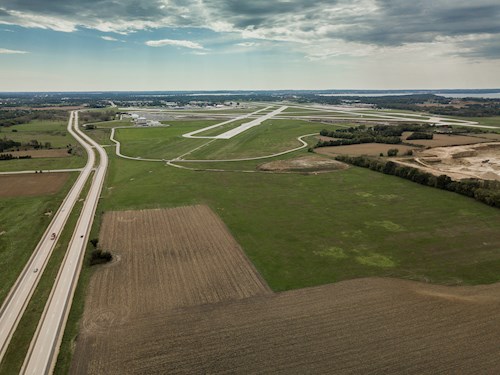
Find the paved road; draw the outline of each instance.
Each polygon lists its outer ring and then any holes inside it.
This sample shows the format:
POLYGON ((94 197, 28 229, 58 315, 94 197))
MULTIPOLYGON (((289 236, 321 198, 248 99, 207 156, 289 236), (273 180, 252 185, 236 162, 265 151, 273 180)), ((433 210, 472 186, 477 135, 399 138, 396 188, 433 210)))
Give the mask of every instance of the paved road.
MULTIPOLYGON (((3 357, 14 332, 26 308, 31 297, 34 292, 52 252, 56 245, 57 239, 62 231, 73 208, 88 178, 92 171, 95 161, 95 155, 91 148, 85 144, 88 154, 88 158, 87 163, 75 183, 59 208, 23 270, 0 309, 0 362, 3 357), (52 233, 56 233, 56 240, 52 239, 52 233)), ((68 130, 78 141, 79 138, 72 129, 72 125, 75 115, 72 111, 68 124, 68 130)))
POLYGON ((104 148, 78 129, 78 121, 76 117, 75 128, 80 140, 86 148, 95 147, 99 153, 100 161, 98 165, 88 194, 64 259, 58 274, 49 298, 33 339, 21 371, 22 374, 51 374, 54 368, 67 319, 80 272, 89 235, 104 182, 108 164, 108 158, 104 148))

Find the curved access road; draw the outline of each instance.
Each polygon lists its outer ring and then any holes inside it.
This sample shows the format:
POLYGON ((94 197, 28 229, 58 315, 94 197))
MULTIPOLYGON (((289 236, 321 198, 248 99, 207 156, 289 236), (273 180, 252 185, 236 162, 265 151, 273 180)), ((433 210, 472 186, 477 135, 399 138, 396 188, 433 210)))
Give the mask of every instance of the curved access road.
POLYGON ((88 156, 87 162, 75 183, 57 211, 48 227, 17 280, 7 296, 0 310, 0 361, 2 360, 7 348, 32 295, 37 287, 38 283, 60 235, 66 223, 75 204, 78 199, 87 180, 91 173, 95 163, 95 155, 91 147, 81 139, 77 133, 73 130, 73 122, 77 122, 77 114, 72 112, 69 119, 67 128, 70 134, 86 149, 88 156))
POLYGON ((104 182, 108 164, 108 157, 105 150, 100 145, 78 129, 78 118, 76 113, 75 124, 75 131, 86 148, 94 147, 98 151, 100 159, 88 194, 65 256, 33 339, 31 343, 21 371, 22 374, 51 374, 53 371, 70 309, 81 268, 89 235, 104 182))

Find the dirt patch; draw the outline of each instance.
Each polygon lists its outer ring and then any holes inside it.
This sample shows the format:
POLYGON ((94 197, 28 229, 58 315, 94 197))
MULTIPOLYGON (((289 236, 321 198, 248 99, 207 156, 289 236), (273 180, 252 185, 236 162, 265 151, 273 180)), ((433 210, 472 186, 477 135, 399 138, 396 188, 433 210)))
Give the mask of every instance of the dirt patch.
POLYGON ((166 314, 160 313, 142 316, 127 325, 119 325, 105 314, 101 316, 105 328, 90 335, 80 335, 71 374, 190 374, 215 373, 327 373, 343 374, 366 373, 400 373, 411 374, 434 373, 498 373, 500 369, 497 346, 500 333, 500 285, 452 288, 391 279, 366 278, 316 287, 213 304, 179 308, 166 314))
MULTIPOLYGON (((433 148, 422 151, 417 154, 412 165, 435 175, 440 175, 445 174, 454 179, 475 178, 493 180, 500 180, 500 143, 481 143, 481 144, 433 148)), ((402 164, 407 163, 407 161, 397 161, 402 164)))
POLYGON ((6 151, 2 153, 7 154, 12 154, 14 157, 25 156, 29 155, 33 158, 55 158, 68 157, 72 155, 67 152, 67 149, 51 149, 45 150, 37 150, 15 151, 6 151))
POLYGON ((404 142, 429 147, 435 147, 448 146, 461 145, 474 144, 482 142, 491 142, 491 139, 486 138, 482 138, 482 136, 467 136, 463 135, 443 134, 434 134, 433 139, 429 140, 407 140, 408 136, 412 135, 412 132, 404 132, 401 138, 404 142))
POLYGON ((314 149, 316 153, 326 155, 333 155, 331 156, 340 155, 359 156, 363 155, 374 156, 379 156, 380 152, 386 155, 388 150, 397 148, 399 151, 398 155, 402 155, 409 150, 414 150, 418 148, 416 147, 398 144, 399 145, 393 145, 374 143, 367 143, 365 144, 361 144, 342 146, 322 147, 314 149))
POLYGON ((303 156, 298 158, 286 160, 279 160, 266 163, 259 166, 258 169, 264 171, 287 172, 303 172, 307 173, 316 172, 325 172, 345 169, 349 167, 347 164, 330 159, 318 156, 303 156))
POLYGON ((43 173, 39 174, 2 175, 0 175, 0 197, 10 197, 33 196, 46 195, 55 194, 59 192, 69 178, 69 173, 43 173))

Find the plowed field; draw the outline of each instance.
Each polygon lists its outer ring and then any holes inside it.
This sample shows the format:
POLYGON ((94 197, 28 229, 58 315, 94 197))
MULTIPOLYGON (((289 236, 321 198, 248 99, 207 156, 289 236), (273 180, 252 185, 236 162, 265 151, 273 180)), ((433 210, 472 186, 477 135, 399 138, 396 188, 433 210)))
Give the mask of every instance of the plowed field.
POLYGON ((69 177, 69 173, 44 173, 38 174, 35 173, 31 174, 7 175, 0 176, 0 197, 40 196, 39 195, 55 194, 62 188, 69 177))
POLYGON ((500 314, 500 284, 474 287, 444 287, 394 279, 368 278, 273 294, 261 280, 219 218, 203 205, 176 209, 109 213, 105 216, 100 237, 106 246, 120 256, 120 260, 97 271, 91 281, 81 330, 71 368, 71 374, 194 374, 217 373, 323 373, 348 374, 367 373, 400 374, 498 373, 500 369, 500 314))

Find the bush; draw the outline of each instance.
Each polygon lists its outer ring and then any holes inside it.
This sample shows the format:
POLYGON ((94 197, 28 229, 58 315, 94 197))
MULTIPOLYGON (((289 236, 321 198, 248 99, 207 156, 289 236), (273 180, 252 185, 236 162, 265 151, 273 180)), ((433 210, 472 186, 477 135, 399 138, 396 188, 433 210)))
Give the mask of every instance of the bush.
POLYGON ((106 263, 112 260, 112 255, 109 251, 105 251, 98 249, 96 249, 92 251, 90 261, 90 265, 92 266, 94 265, 106 263))
POLYGON ((424 140, 429 139, 429 140, 433 139, 433 133, 421 132, 413 132, 408 138, 407 136, 407 140, 424 140))
POLYGON ((387 156, 389 157, 393 157, 397 156, 397 155, 399 151, 398 149, 389 149, 387 152, 387 156))

